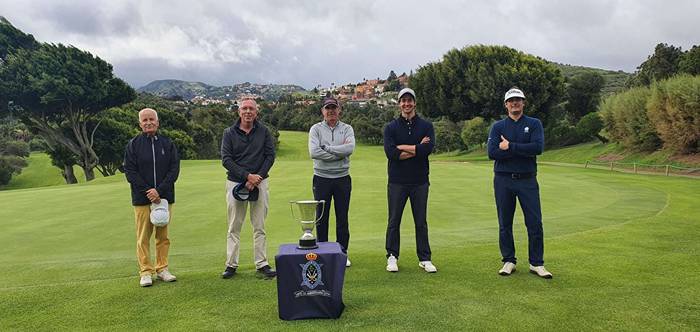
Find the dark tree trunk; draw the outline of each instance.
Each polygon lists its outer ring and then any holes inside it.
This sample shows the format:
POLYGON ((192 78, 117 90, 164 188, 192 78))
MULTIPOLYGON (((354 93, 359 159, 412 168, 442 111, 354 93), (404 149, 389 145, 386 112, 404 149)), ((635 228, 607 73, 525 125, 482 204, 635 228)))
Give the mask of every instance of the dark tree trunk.
POLYGON ((84 172, 86 180, 87 182, 91 181, 95 179, 94 167, 90 168, 86 167, 83 167, 84 172))
POLYGON ((595 134, 595 137, 599 139, 602 143, 608 143, 609 140, 599 134, 595 134))
POLYGON ((62 175, 64 178, 67 184, 74 184, 78 183, 77 179, 75 176, 72 165, 65 165, 62 171, 62 175))

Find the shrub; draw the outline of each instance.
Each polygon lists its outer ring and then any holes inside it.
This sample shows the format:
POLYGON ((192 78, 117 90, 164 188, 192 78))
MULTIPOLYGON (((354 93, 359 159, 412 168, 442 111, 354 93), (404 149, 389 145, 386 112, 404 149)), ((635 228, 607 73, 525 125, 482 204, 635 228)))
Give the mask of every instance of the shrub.
POLYGON ((465 147, 460 136, 460 129, 455 123, 446 118, 442 118, 442 119, 434 123, 435 135, 435 145, 434 152, 445 152, 464 149, 465 147))
POLYGON ((691 153, 700 151, 698 144, 700 139, 700 76, 682 75, 654 84, 651 89, 651 96, 647 105, 647 115, 654 125, 657 133, 663 141, 664 148, 681 153, 691 153))
POLYGON ((642 151, 652 151, 661 147, 661 141, 647 115, 646 106, 650 96, 650 89, 646 87, 637 87, 615 95, 610 96, 603 100, 600 106, 600 112, 606 131, 612 140, 621 144, 625 147, 635 150, 642 151))
POLYGON ((488 138, 489 130, 489 124, 481 117, 476 117, 472 119, 467 121, 466 121, 460 135, 464 146, 468 148, 479 147, 483 146, 488 138))
POLYGON ((597 138, 603 143, 607 143, 607 139, 599 135, 600 132, 603 128, 603 120, 598 112, 593 112, 586 115, 577 123, 576 128, 576 133, 581 143, 592 139, 597 138))

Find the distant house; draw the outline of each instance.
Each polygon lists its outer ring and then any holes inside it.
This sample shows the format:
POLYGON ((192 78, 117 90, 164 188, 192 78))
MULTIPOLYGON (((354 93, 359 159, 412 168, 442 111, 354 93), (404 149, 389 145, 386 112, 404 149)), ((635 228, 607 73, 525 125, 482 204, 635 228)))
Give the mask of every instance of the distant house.
POLYGON ((354 105, 358 106, 362 108, 367 107, 368 103, 368 100, 366 99, 358 99, 356 100, 352 100, 347 102, 347 105, 354 105))
POLYGON ((312 99, 304 99, 306 100, 295 101, 294 104, 296 105, 307 106, 312 105, 316 103, 316 101, 312 99))
POLYGON ((386 86, 386 82, 378 84, 377 84, 374 89, 377 94, 383 93, 386 86))
POLYGON ((375 96, 374 93, 374 86, 363 84, 364 85, 359 85, 355 87, 355 92, 352 99, 354 100, 369 99, 373 98, 375 96))

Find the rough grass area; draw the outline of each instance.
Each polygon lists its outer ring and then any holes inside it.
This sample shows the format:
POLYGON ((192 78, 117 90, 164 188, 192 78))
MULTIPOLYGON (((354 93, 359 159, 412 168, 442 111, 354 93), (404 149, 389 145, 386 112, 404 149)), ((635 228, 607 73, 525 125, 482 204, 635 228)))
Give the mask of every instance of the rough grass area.
MULTIPOLYGON (((66 184, 62 176, 60 169, 52 165, 50 157, 46 153, 33 152, 27 160, 28 166, 22 169, 20 174, 14 176, 6 186, 0 186, 0 190, 4 190, 28 188, 34 188, 66 184)), ((86 183, 84 173, 80 167, 74 166, 75 175, 79 183, 86 183)), ((97 179, 102 176, 96 169, 95 174, 97 179)))
MULTIPOLYGON (((349 330, 585 330, 694 330, 700 326, 700 277, 692 267, 700 252, 697 238, 700 216, 697 204, 700 180, 627 174, 579 168, 543 165, 539 174, 544 220, 546 265, 555 278, 547 281, 527 273, 527 237, 520 213, 516 214, 515 236, 520 262, 514 276, 499 277, 498 229, 492 187, 492 168, 488 163, 436 161, 432 163, 428 221, 434 262, 440 271, 429 275, 418 268, 412 221, 407 208, 402 227, 402 248, 398 274, 385 272, 384 237, 386 226, 386 161, 381 147, 360 146, 352 157, 353 188, 350 215, 351 235, 349 253, 353 266, 346 271, 344 299, 347 308, 339 320, 280 321, 277 316, 276 283, 255 278, 252 254, 252 232, 249 223, 243 228, 240 274, 230 280, 220 279, 225 257, 225 231, 224 170, 218 161, 183 161, 171 229, 171 271, 179 277, 176 283, 157 282, 150 288, 138 287, 133 214, 127 185, 122 174, 75 186, 59 186, 0 191, 0 241, 3 253, 0 257, 0 330, 349 330)), ((295 242, 302 231, 290 216, 288 201, 311 198, 311 163, 306 156, 306 134, 283 132, 279 155, 270 177, 271 201, 267 224, 269 260, 273 261, 279 244, 295 242)))

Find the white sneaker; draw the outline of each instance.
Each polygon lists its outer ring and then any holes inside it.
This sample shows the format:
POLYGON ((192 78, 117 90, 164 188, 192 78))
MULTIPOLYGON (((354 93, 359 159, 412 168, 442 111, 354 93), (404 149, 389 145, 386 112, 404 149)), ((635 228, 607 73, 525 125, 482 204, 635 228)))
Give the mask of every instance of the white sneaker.
POLYGON ((152 279, 151 275, 142 275, 140 279, 140 286, 143 287, 147 287, 152 286, 152 279))
POLYGON ((505 262, 503 266, 499 271, 498 273, 503 276, 507 276, 515 272, 516 268, 516 264, 511 262, 505 262))
POLYGON ((398 270, 397 259, 392 255, 390 255, 387 260, 387 263, 386 270, 390 272, 398 272, 398 270))
POLYGON ((551 273, 544 268, 544 266, 536 266, 530 265, 529 268, 531 273, 538 275, 538 276, 546 279, 550 279, 553 277, 551 273))
POLYGON ((158 273, 157 274, 157 278, 166 282, 171 282, 176 281, 176 276, 172 275, 168 270, 169 269, 165 269, 158 273))
POLYGON ((419 267, 423 268, 426 272, 430 273, 434 273, 437 272, 437 268, 433 265, 431 261, 422 261, 420 262, 419 263, 419 267))
POLYGON ((351 265, 351 260, 350 262, 349 258, 347 258, 346 263, 346 267, 350 267, 351 265))

